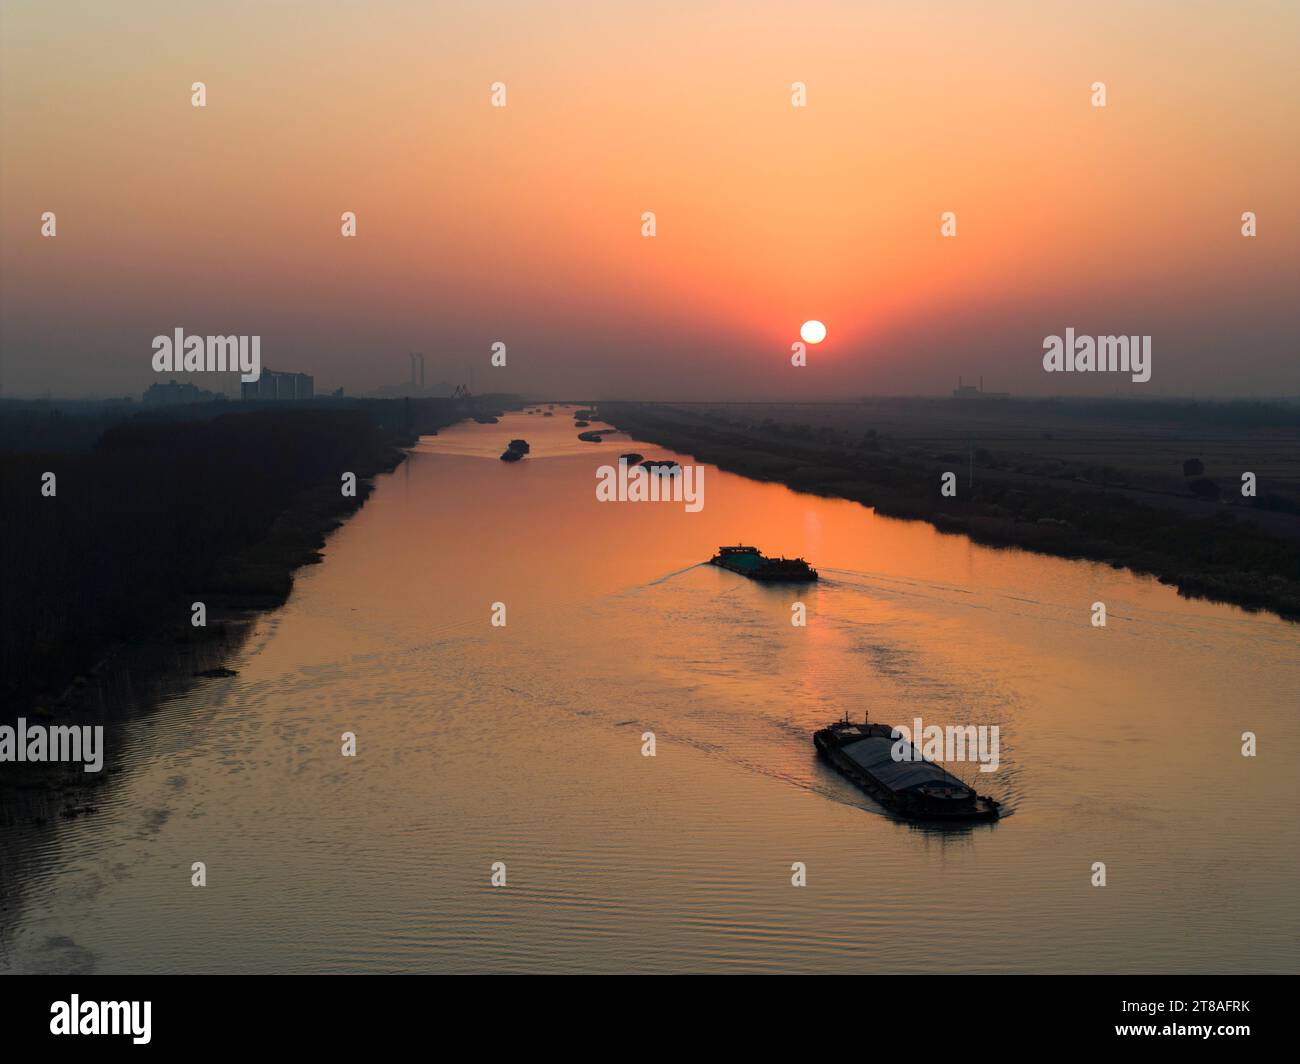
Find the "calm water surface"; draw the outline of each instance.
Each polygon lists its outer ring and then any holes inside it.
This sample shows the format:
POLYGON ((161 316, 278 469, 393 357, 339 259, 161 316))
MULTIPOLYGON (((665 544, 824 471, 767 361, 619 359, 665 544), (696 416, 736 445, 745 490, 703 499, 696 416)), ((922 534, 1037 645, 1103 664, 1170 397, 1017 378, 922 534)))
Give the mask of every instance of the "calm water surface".
POLYGON ((1295 765, 1300 762, 1300 629, 1262 615, 1180 598, 1167 587, 1107 567, 986 548, 862 508, 707 469, 702 513, 671 504, 598 504, 594 469, 630 448, 654 457, 670 452, 621 438, 580 444, 567 415, 551 418, 512 413, 496 425, 465 424, 425 440, 329 543, 324 564, 301 572, 289 604, 259 620, 229 679, 208 680, 127 726, 118 774, 100 791, 97 814, 54 825, 8 827, 7 852, 22 855, 0 914, 0 970, 233 972, 558 970, 1045 971, 1294 971, 1300 967, 1295 765), (815 759, 810 732, 846 712, 891 723, 998 724, 1001 770, 963 774, 1009 807, 1002 823, 963 831, 929 831, 893 819, 815 759), (740 541, 811 560, 823 578, 813 587, 765 587, 702 564, 720 544, 740 541), (515 465, 496 458, 514 436, 532 441, 532 456, 515 465), (1240 734, 1259 735, 1259 757, 1240 757, 1240 734), (1091 627, 1090 604, 1107 603, 1109 627, 1091 627), (190 887, 192 862, 207 863, 208 887, 190 887), (357 734, 358 757, 340 757, 342 732, 357 734), (508 887, 488 885, 495 861, 507 864, 508 887), (790 886, 792 862, 806 863, 808 886, 790 886), (790 625, 793 602, 807 604, 807 628, 790 625), (489 625, 493 602, 506 603, 507 627, 489 625), (1107 864, 1107 887, 1089 885, 1095 861, 1107 864), (643 731, 657 735, 657 757, 641 756, 643 731))

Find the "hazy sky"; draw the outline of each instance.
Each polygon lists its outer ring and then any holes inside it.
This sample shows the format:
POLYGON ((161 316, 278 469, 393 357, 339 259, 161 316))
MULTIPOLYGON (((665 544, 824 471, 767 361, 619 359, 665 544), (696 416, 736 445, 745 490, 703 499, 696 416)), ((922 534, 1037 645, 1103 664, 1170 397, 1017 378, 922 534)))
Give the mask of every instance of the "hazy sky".
POLYGON ((430 382, 473 379, 474 389, 599 397, 826 397, 949 391, 959 373, 1020 394, 1300 394, 1300 4, 1288 2, 867 2, 863 0, 589 2, 72 2, 3 0, 0 17, 0 300, 4 395, 136 395, 153 380, 151 338, 166 332, 260 334, 264 365, 314 373, 318 389, 365 390, 408 377, 407 350, 425 351, 430 382), (1042 339, 1069 326, 1084 334, 1151 334, 1152 380, 1043 373, 1042 339), (825 320, 830 334, 802 369, 790 366, 790 346, 805 318, 825 320), (507 344, 507 369, 489 367, 492 342, 507 344), (357 212, 358 236, 340 236, 341 212, 357 212), (957 213, 957 237, 940 236, 941 212, 957 213), (1242 212, 1257 212, 1259 236, 1241 236, 1242 212), (207 84, 207 107, 191 107, 191 82, 207 84), (42 212, 56 212, 57 237, 41 237, 42 212), (642 211, 657 213, 657 236, 642 237, 642 211), (1092 82, 1106 83, 1107 107, 1091 106, 1092 82), (791 106, 794 81, 806 83, 807 107, 791 106), (507 106, 491 106, 491 84, 505 83, 507 106))

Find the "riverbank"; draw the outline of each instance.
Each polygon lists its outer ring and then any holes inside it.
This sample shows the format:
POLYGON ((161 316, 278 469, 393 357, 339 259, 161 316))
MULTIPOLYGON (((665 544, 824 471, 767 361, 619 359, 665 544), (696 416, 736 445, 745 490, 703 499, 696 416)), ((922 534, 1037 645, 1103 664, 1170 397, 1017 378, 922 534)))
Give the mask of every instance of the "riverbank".
MULTIPOLYGON (((62 450, 57 432, 43 434, 44 449, 0 453, 0 492, 7 517, 0 558, 5 576, 0 596, 7 622, 0 643, 0 675, 7 704, 55 715, 75 704, 108 671, 116 653, 137 642, 162 643, 185 647, 229 639, 223 617, 282 604, 291 592, 293 571, 318 561, 327 535, 365 502, 375 477, 396 467, 419 437, 473 414, 475 405, 448 400, 362 401, 346 403, 255 405, 229 404, 116 420, 86 446, 70 417, 62 450), (207 625, 194 624, 197 602, 210 614, 207 625), (350 473, 355 491, 343 491, 350 473)), ((4 414, 30 421, 30 407, 4 414)))
MULTIPOLYGON (((899 400, 887 432, 870 426, 887 419, 863 404, 823 404, 821 411, 770 403, 755 411, 742 404, 694 405, 602 403, 601 418, 638 437, 754 479, 780 482, 796 490, 857 501, 888 516, 926 521, 942 531, 966 535, 978 542, 1100 562, 1154 576, 1183 593, 1300 620, 1300 524, 1287 483, 1280 492, 1261 486, 1258 506, 1228 505, 1217 490, 1203 498, 1154 472, 1121 467, 1122 447, 1107 454, 1105 466, 1087 458, 1088 435, 1080 435, 1080 458, 1071 463, 1032 452, 1053 447, 1063 431, 1077 431, 1080 418, 1108 413, 1029 409, 1029 404, 983 404, 972 415, 965 404, 899 400), (986 447, 994 436, 1004 440, 1032 414, 1034 433, 1021 432, 1012 451, 986 447), (956 474, 956 496, 941 494, 943 473, 956 474)), ((1257 441, 1253 453, 1243 428, 1224 434, 1237 443, 1233 458, 1257 469, 1283 467, 1294 458, 1290 419, 1300 417, 1284 412, 1273 436, 1257 441)), ((1152 451, 1157 433, 1127 446, 1139 461, 1152 451)))
POLYGON ((0 436, 10 446, 0 453, 0 491, 7 519, 0 563, 6 575, 0 593, 6 624, 0 638, 0 674, 11 727, 19 716, 36 725, 103 727, 104 766, 86 773, 80 763, 6 762, 0 774, 0 823, 50 824, 97 813, 118 773, 127 729, 166 700, 231 674, 226 665, 243 647, 256 616, 287 601, 297 569, 319 562, 328 535, 365 504, 377 476, 395 469, 418 440, 477 412, 479 403, 444 400, 359 400, 305 404, 208 404, 140 414, 93 407, 68 411, 12 402, 0 408, 0 436), (24 437, 41 443, 40 451, 12 449, 24 437), (355 476, 355 494, 343 492, 343 474, 355 476), (195 603, 203 603, 204 624, 194 625, 195 603))

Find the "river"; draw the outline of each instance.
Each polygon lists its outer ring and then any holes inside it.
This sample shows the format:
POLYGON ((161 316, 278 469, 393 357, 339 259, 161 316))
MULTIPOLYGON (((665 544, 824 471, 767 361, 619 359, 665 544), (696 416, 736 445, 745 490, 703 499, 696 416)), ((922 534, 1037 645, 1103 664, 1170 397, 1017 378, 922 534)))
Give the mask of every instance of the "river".
POLYGON ((328 543, 323 564, 299 572, 290 602, 257 620, 227 679, 208 679, 129 720, 93 816, 10 828, 9 852, 22 855, 0 915, 0 971, 135 972, 491 971, 1286 972, 1300 967, 1295 777, 1300 749, 1300 628, 1269 616, 1184 598, 1152 580, 1104 566, 978 546, 926 526, 704 467, 704 508, 692 514, 679 503, 597 502, 595 468, 632 449, 653 458, 670 452, 617 435, 599 444, 578 442, 567 410, 551 418, 512 412, 497 425, 461 424, 424 440, 328 543), (996 772, 959 771, 1006 806, 1001 822, 960 830, 926 829, 894 819, 815 758, 811 731, 845 714, 884 722, 998 725, 1001 763, 996 772), (823 578, 811 586, 763 586, 700 562, 738 540, 811 561, 823 578), (522 435, 533 447, 522 463, 498 462, 505 441, 522 435), (1258 757, 1241 756, 1245 731, 1257 734, 1258 757), (340 756, 343 732, 356 734, 356 757, 340 756), (1096 601, 1107 604, 1107 627, 1090 623, 1096 601), (206 864, 207 886, 190 885, 197 861, 206 864), (806 605, 806 627, 790 624, 795 602, 806 605), (807 886, 792 886, 793 863, 805 865, 807 886), (490 885, 495 862, 505 864, 506 885, 490 885), (1093 886, 1094 862, 1105 863, 1106 886, 1093 886), (643 756, 643 733, 654 732, 655 757, 643 756))

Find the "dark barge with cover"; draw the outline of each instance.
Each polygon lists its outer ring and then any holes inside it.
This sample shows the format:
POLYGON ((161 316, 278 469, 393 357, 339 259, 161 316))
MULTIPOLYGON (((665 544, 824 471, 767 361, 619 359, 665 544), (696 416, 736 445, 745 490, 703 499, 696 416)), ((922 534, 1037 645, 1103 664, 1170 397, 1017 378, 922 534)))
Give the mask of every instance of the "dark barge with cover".
POLYGON ((807 582, 818 580, 818 573, 801 558, 766 558, 756 547, 741 545, 721 547, 709 563, 756 580, 767 582, 807 582))
POLYGON ((954 823, 998 820, 1000 813, 1000 802, 980 795, 939 765, 922 757, 920 750, 905 740, 893 736, 893 727, 881 724, 838 721, 814 733, 814 743, 819 753, 843 775, 892 813, 914 820, 954 823), (903 753, 912 759, 895 757, 895 747, 901 745, 903 753))

